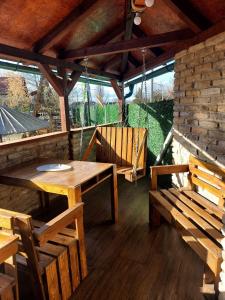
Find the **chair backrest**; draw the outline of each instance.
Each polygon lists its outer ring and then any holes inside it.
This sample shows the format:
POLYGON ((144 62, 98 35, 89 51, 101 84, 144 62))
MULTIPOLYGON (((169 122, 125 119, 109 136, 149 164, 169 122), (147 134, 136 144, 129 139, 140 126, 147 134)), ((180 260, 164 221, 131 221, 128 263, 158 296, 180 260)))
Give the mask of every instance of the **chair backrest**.
MULTIPOLYGON (((36 246, 40 247, 45 245, 50 239, 54 239, 57 234, 71 224, 75 227, 76 223, 80 221, 76 220, 82 218, 83 214, 83 203, 79 203, 73 207, 68 209, 56 217, 39 228, 33 228, 32 221, 32 217, 28 215, 2 209, 0 209, 0 216, 13 217, 14 228, 18 229, 18 232, 21 236, 22 244, 19 249, 26 254, 27 265, 28 265, 31 271, 36 285, 39 287, 36 291, 37 295, 37 299, 45 299, 41 273, 39 262, 39 253, 36 246)), ((74 238, 76 238, 76 231, 74 231, 74 238)))
POLYGON ((96 135, 97 135, 96 157, 96 161, 101 162, 105 162, 114 163, 120 166, 131 166, 135 165, 138 155, 139 157, 137 167, 144 168, 146 160, 146 147, 147 133, 147 129, 143 128, 111 127, 97 127, 96 135))
POLYGON ((189 159, 189 164, 190 178, 191 184, 195 187, 200 188, 205 191, 206 191, 218 199, 218 206, 223 207, 224 207, 225 191, 225 168, 220 167, 214 164, 208 163, 198 159, 195 157, 191 155, 189 159))

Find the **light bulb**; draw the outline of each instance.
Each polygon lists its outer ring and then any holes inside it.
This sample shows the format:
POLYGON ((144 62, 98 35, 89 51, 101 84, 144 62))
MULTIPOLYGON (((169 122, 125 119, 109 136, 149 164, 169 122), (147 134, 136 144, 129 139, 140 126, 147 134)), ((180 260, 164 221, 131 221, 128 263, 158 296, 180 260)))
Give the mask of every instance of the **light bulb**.
POLYGON ((148 7, 152 7, 154 4, 154 0, 145 0, 145 5, 148 7))
POLYGON ((134 20, 134 24, 136 25, 140 25, 141 23, 141 18, 139 13, 136 13, 134 20))

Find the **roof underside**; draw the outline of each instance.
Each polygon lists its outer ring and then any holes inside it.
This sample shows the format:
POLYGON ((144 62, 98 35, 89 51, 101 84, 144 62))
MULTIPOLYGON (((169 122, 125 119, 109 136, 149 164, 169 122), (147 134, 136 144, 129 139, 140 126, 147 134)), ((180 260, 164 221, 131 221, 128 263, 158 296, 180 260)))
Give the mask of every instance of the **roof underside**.
MULTIPOLYGON (((2 1, 0 9, 0 43, 53 57, 64 57, 64 51, 117 42, 125 39, 127 40, 153 36, 159 34, 185 29, 189 29, 195 35, 222 21, 225 17, 225 0, 204 0, 155 0, 154 6, 150 8, 146 8, 142 16, 142 22, 140 26, 133 25, 132 21, 130 26, 127 21, 130 14, 127 0, 66 0, 56 0, 52 1, 46 0, 37 0, 33 1, 25 0, 2 1), (65 26, 65 20, 69 21, 65 26), (53 39, 51 34, 54 34, 53 39)), ((136 75, 142 64, 142 56, 141 49, 136 49, 129 52, 128 59, 121 71, 121 67, 124 57, 123 53, 114 53, 107 55, 97 55, 88 59, 88 66, 93 69, 109 72, 117 75, 122 73, 124 79, 136 75)), ((158 47, 149 48, 146 54, 146 62, 154 65, 154 61, 160 61, 156 58, 162 56, 177 45, 177 41, 172 42, 158 47)), ((79 64, 84 65, 84 60, 79 58, 72 60, 79 64)), ((6 58, 0 51, 0 58, 6 58)), ((136 2, 144 3, 144 0, 136 0, 136 2)))

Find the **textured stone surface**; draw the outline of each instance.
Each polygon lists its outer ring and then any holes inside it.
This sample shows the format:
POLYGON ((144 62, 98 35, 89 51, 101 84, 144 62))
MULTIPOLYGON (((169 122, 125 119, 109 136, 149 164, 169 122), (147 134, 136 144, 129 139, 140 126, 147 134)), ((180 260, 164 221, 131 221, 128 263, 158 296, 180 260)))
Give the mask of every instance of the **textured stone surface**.
MULTIPOLYGON (((174 117, 174 127, 177 131, 173 141, 173 152, 174 162, 178 164, 188 162, 189 154, 191 153, 207 161, 216 161, 224 166, 225 162, 225 100, 225 32, 187 49, 177 54, 175 58, 176 65, 175 72, 175 94, 174 117)), ((173 179, 176 184, 183 184, 184 178, 176 175, 173 179)))

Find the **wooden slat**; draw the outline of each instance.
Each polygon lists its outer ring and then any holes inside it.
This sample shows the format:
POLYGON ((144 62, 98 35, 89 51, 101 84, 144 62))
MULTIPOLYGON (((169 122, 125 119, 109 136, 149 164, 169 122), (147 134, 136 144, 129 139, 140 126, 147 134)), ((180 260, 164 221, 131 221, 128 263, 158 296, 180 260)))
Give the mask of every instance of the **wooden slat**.
POLYGON ((106 127, 106 134, 107 132, 106 139, 107 143, 106 152, 106 156, 107 162, 112 162, 110 161, 111 151, 111 127, 106 127))
POLYGON ((133 167, 135 165, 138 153, 138 146, 139 146, 138 144, 140 139, 139 132, 140 132, 139 128, 133 128, 133 137, 132 152, 132 163, 133 167))
POLYGON ((128 128, 124 127, 122 130, 122 161, 121 165, 123 166, 127 166, 127 151, 129 146, 128 143, 128 128))
MULTIPOLYGON (((69 261, 70 273, 72 284, 72 289, 73 291, 78 287, 80 283, 79 262, 78 252, 77 247, 77 243, 75 239, 76 235, 76 231, 73 229, 64 228, 64 229, 60 231, 60 233, 56 235, 53 239, 50 239, 50 242, 53 242, 54 245, 58 245, 67 247, 68 249, 69 257, 69 261)), ((32 222, 34 226, 38 228, 42 227, 45 223, 38 220, 33 220, 32 222)))
POLYGON ((107 162, 108 157, 107 156, 108 149, 107 136, 107 129, 106 127, 102 127, 102 131, 101 133, 102 137, 101 140, 102 146, 101 157, 102 155, 101 160, 103 162, 107 162))
POLYGON ((50 221, 48 222, 40 228, 34 230, 34 234, 35 238, 39 241, 40 245, 42 245, 55 236, 61 230, 67 226, 73 223, 74 224, 76 218, 80 217, 83 211, 83 203, 78 203, 80 204, 77 204, 73 207, 68 209, 50 221))
POLYGON ((147 129, 143 128, 142 127, 141 135, 141 139, 142 141, 139 148, 140 154, 139 162, 138 163, 138 167, 143 168, 147 167, 145 166, 146 162, 146 153, 147 137, 147 133, 148 135, 147 129))
POLYGON ((204 189, 205 190, 206 190, 212 194, 219 198, 221 198, 222 194, 221 190, 219 190, 202 180, 192 175, 191 178, 192 183, 204 189))
POLYGON ((82 158, 82 160, 86 161, 88 158, 93 148, 96 143, 96 137, 97 133, 96 130, 95 130, 91 139, 88 145, 88 147, 85 152, 82 158))
POLYGON ((169 189, 169 191, 176 196, 184 203, 187 205, 200 216, 203 218, 212 225, 218 230, 220 231, 223 226, 223 223, 218 220, 214 217, 209 214, 205 209, 203 209, 198 205, 183 194, 176 189, 174 188, 169 189))
POLYGON ((167 190, 165 189, 160 190, 160 192, 168 198, 171 203, 182 211, 185 216, 193 221, 200 227, 205 231, 215 240, 220 243, 221 243, 221 239, 223 238, 223 235, 203 219, 196 213, 186 205, 182 202, 176 197, 167 190))
POLYGON ((97 137, 96 152, 96 161, 98 162, 102 162, 101 158, 102 160, 102 127, 98 127, 97 130, 97 137))
POLYGON ((67 249, 64 247, 49 243, 48 243, 43 246, 39 248, 38 247, 39 252, 44 253, 53 257, 56 258, 57 262, 57 266, 60 282, 61 289, 62 295, 62 299, 68 299, 71 295, 71 287, 69 269, 69 264, 67 254, 67 249))
POLYGON ((129 147, 127 149, 127 165, 130 166, 132 165, 132 155, 133 153, 131 145, 133 145, 133 133, 134 129, 132 128, 128 128, 128 143, 129 147))
POLYGON ((179 222, 200 244, 206 248, 208 253, 212 255, 215 258, 221 258, 221 249, 217 246, 207 237, 189 220, 171 204, 158 192, 156 191, 150 191, 150 193, 154 199, 160 203, 167 211, 169 211, 173 218, 179 222))
POLYGON ((214 164, 208 163, 198 159, 195 157, 191 155, 190 155, 189 159, 189 163, 193 165, 194 165, 207 169, 212 172, 214 172, 221 176, 225 176, 225 168, 220 167, 214 164))
POLYGON ((197 168, 192 165, 190 165, 189 169, 192 174, 205 180, 209 183, 208 184, 212 183, 212 184, 216 185, 218 189, 223 188, 224 188, 224 194, 225 192, 225 184, 221 179, 216 177, 216 176, 209 174, 205 172, 204 171, 197 168))
POLYGON ((116 130, 116 164, 120 166, 122 162, 121 158, 122 152, 122 128, 117 127, 116 130))
POLYGON ((221 209, 216 205, 194 191, 185 191, 184 189, 183 193, 203 207, 207 209, 208 211, 212 213, 219 218, 222 219, 223 214, 224 216, 224 211, 221 209))
POLYGON ((52 263, 48 264, 46 268, 45 269, 46 278, 47 282, 48 290, 49 300, 61 300, 60 294, 59 291, 58 279, 57 272, 57 268, 55 259, 52 263))
POLYGON ((110 158, 110 162, 115 163, 116 163, 116 129, 117 128, 113 127, 111 129, 111 147, 110 158))

